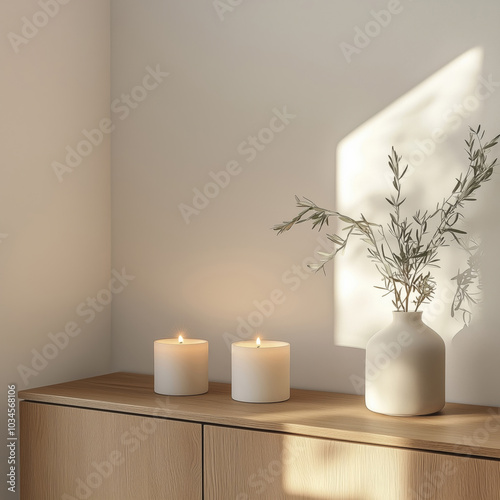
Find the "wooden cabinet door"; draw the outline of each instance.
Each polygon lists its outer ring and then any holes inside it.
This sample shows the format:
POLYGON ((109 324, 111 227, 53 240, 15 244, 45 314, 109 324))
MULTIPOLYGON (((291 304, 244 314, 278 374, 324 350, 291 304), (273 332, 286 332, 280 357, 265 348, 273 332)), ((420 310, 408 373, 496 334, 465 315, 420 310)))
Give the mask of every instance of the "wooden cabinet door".
POLYGON ((23 401, 20 405, 20 451, 21 481, 21 500, 129 500, 202 499, 202 430, 199 424, 110 412, 29 402, 23 401))
POLYGON ((205 426, 204 434, 205 484, 205 500, 249 500, 253 499, 294 500, 500 500, 500 460, 483 459, 338 441, 232 428, 205 426))

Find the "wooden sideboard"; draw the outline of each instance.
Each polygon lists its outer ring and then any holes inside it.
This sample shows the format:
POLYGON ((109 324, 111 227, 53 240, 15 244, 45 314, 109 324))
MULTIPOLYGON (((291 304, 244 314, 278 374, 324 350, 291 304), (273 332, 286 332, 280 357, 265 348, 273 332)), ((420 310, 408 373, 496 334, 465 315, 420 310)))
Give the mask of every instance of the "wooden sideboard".
POLYGON ((366 409, 361 396, 292 389, 290 401, 274 404, 250 404, 232 401, 228 384, 210 383, 209 393, 198 396, 171 397, 154 394, 152 376, 127 373, 114 373, 20 392, 21 491, 21 500, 192 500, 306 499, 311 500, 500 500, 500 408, 455 404, 447 404, 440 414, 423 417, 392 417, 375 414, 366 409))

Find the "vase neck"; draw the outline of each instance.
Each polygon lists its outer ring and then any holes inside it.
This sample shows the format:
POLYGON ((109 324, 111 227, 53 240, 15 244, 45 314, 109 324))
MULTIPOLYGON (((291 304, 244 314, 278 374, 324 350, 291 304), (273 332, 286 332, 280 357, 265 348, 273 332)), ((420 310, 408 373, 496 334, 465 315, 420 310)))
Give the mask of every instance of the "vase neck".
POLYGON ((409 323, 407 322, 422 323, 422 311, 414 312, 393 311, 393 323, 409 323))

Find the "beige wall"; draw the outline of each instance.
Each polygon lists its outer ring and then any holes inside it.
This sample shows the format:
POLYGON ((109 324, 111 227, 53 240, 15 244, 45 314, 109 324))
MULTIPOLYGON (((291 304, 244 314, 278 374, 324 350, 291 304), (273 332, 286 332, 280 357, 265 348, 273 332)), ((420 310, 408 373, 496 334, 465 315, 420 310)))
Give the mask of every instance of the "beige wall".
MULTIPOLYGON (((92 135, 96 145, 87 150, 82 131, 94 129, 101 119, 109 116, 110 57, 109 2, 102 0, 47 2, 3 1, 0 6, 2 41, 0 45, 1 76, 0 81, 1 136, 0 233, 8 235, 0 243, 0 328, 4 347, 0 350, 1 394, 1 435, 5 447, 7 384, 16 383, 18 389, 69 380, 108 371, 110 358, 110 307, 103 308, 92 320, 86 304, 87 297, 93 297, 108 284, 110 269, 110 135, 92 135), (86 156, 78 166, 57 176, 52 163, 66 164, 67 146, 80 149, 86 156)), ((1 469, 4 479, 7 465, 6 454, 2 453, 1 469)), ((4 480, 0 497, 6 495, 4 480)))
MULTIPOLYGON (((120 0, 112 4, 112 96, 128 93, 142 81, 147 65, 170 73, 155 89, 150 91, 120 123, 113 137, 113 263, 126 263, 137 278, 132 289, 113 303, 113 368, 153 373, 153 339, 173 336, 178 329, 210 341, 210 379, 230 381, 230 353, 225 340, 262 333, 267 338, 290 341, 292 348, 292 386, 355 392, 354 379, 363 375, 364 350, 334 345, 334 301, 331 268, 325 276, 309 276, 301 269, 319 246, 318 235, 305 228, 277 239, 270 227, 295 213, 293 194, 304 195, 324 205, 334 206, 338 179, 336 159, 341 141, 467 51, 480 47, 479 74, 468 73, 472 90, 480 75, 500 82, 498 18, 500 11, 498 2, 369 1, 171 1, 167 2, 120 0), (253 323, 256 327, 243 326, 242 319, 253 323)), ((477 332, 467 331, 449 343, 448 400, 500 404, 497 330, 494 306, 499 294, 494 283, 490 285, 486 319, 477 332)), ((465 161, 462 149, 468 126, 482 123, 492 134, 499 132, 500 93, 495 82, 489 97, 454 116, 428 116, 425 112, 427 101, 416 100, 406 108, 419 123, 413 123, 414 139, 423 139, 445 120, 453 130, 437 149, 465 161)), ((392 119, 391 132, 376 151, 365 151, 370 160, 365 169, 385 171, 390 146, 400 144, 406 122, 397 123, 398 115, 392 119)), ((443 94, 460 106, 464 96, 456 92, 452 77, 429 95, 438 100, 443 94)), ((498 177, 490 184, 490 202, 480 206, 484 214, 498 213, 498 203, 491 194, 498 188, 498 177)), ((442 161, 443 182, 453 183, 446 161, 442 161)), ((363 315, 364 304, 354 301, 352 314, 363 315)), ((487 276, 498 272, 490 265, 487 276)))

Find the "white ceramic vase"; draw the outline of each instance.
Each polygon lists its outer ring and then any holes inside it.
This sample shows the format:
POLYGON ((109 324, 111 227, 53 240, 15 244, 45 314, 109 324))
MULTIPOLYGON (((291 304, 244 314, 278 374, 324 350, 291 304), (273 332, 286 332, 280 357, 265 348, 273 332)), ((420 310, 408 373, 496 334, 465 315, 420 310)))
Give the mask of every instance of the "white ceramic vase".
POLYGON ((437 333, 422 322, 422 312, 393 312, 393 320, 391 324, 374 335, 368 342, 366 350, 365 387, 365 401, 368 409, 378 413, 397 416, 411 416, 431 414, 441 410, 445 403, 445 343, 437 333))

